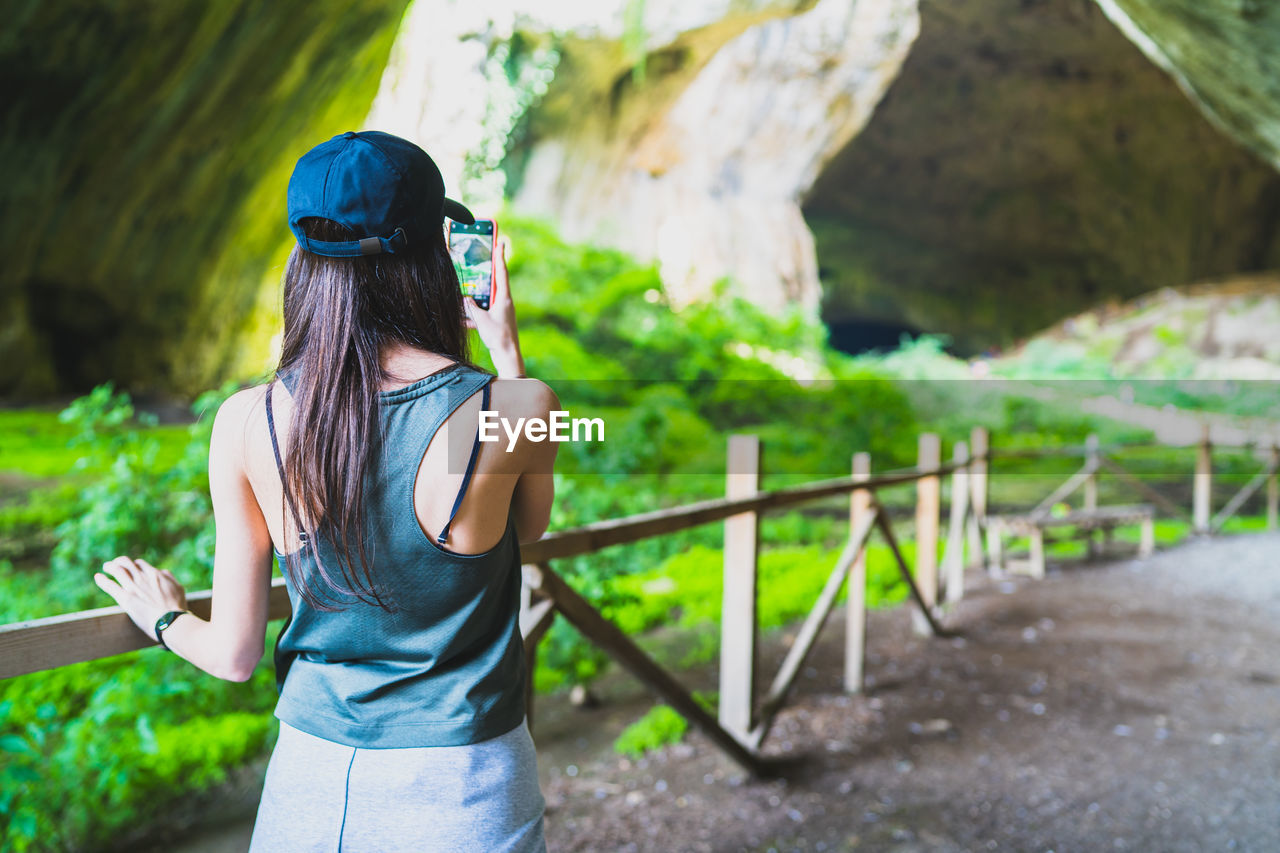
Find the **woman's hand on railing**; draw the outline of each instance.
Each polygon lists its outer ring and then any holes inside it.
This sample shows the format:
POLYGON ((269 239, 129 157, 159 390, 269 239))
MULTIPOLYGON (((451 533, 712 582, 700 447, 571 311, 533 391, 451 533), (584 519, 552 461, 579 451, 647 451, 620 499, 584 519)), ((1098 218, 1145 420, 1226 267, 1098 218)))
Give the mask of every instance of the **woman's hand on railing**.
POLYGON ((103 564, 103 571, 94 574, 94 580, 101 589, 112 597, 144 634, 154 640, 156 621, 168 611, 187 609, 185 589, 168 570, 159 570, 145 561, 121 556, 103 564))
POLYGON ((464 305, 468 319, 468 325, 476 329, 488 350, 500 377, 524 377, 524 365, 519 343, 515 311, 509 288, 509 280, 505 258, 506 242, 499 237, 497 224, 495 219, 490 306, 487 311, 480 308, 471 298, 464 298, 464 305))

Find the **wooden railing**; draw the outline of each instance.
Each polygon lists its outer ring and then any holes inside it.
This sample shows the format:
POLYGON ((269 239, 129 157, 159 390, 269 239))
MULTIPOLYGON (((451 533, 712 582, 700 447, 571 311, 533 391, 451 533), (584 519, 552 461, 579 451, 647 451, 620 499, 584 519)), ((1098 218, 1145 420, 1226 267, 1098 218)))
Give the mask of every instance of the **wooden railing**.
MULTIPOLYGON (((917 467, 873 475, 868 454, 855 454, 850 476, 764 492, 759 490, 760 446, 756 436, 736 435, 729 440, 726 496, 551 533, 522 549, 524 585, 520 618, 532 686, 539 642, 558 614, 702 730, 723 752, 754 773, 768 769, 759 751, 846 583, 847 587, 844 686, 852 693, 862 688, 866 628, 865 549, 873 533, 882 535, 911 594, 915 630, 927 635, 943 635, 945 608, 963 597, 965 568, 991 566, 985 551, 991 454, 988 431, 978 428, 955 446, 952 460, 943 464, 937 435, 920 435, 917 467), (555 572, 550 562, 725 520, 724 572, 718 713, 712 714, 680 683, 555 572), (756 697, 759 520, 762 513, 844 495, 850 496, 850 534, 822 589, 764 696, 756 697), (909 566, 877 491, 915 482, 916 565, 909 566), (950 476, 950 509, 945 539, 941 537, 942 479, 950 476)), ((0 678, 107 657, 153 645, 119 607, 114 606, 0 626, 0 678)), ((1276 526, 1278 453, 1273 447, 1262 471, 1212 519, 1209 514, 1210 449, 1207 433, 1197 450, 1192 518, 1198 531, 1213 532, 1265 483, 1269 524, 1276 526)), ((1096 500, 1097 473, 1106 468, 1150 497, 1160 494, 1117 464, 1092 438, 1084 447, 1002 452, 999 457, 1083 455, 1086 465, 1046 501, 1051 505, 1068 492, 1081 487, 1096 500)), ((287 617, 291 609, 282 578, 273 579, 269 600, 269 620, 287 617)), ((208 619, 211 590, 188 594, 190 609, 208 619)), ((1158 504, 1180 516, 1187 513, 1161 494, 1158 504)))

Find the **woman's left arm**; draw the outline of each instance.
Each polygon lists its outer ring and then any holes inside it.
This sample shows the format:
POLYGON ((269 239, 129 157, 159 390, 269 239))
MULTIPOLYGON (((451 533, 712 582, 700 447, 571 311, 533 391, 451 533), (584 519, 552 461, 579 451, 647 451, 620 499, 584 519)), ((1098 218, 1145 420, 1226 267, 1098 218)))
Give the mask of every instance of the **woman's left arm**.
MULTIPOLYGON (((271 574, 272 545, 269 531, 246 474, 245 436, 249 413, 261 395, 261 388, 238 392, 225 402, 215 417, 210 445, 209 478, 216 528, 216 536, 210 621, 189 613, 173 621, 163 632, 165 644, 174 652, 214 676, 233 681, 248 681, 264 652, 271 574)), ((159 570, 144 561, 121 556, 103 565, 103 573, 95 574, 95 581, 123 607, 138 627, 153 640, 156 620, 166 612, 186 608, 185 592, 168 570, 159 570)))

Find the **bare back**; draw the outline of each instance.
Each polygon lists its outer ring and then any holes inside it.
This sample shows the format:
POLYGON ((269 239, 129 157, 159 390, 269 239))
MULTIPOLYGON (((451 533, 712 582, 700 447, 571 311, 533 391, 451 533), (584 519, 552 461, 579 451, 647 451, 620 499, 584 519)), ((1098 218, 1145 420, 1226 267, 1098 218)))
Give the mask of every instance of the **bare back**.
MULTIPOLYGON (((540 528, 531 537, 527 516, 542 514, 525 499, 551 485, 535 481, 552 476, 544 457, 555 448, 521 441, 508 453, 505 443, 481 443, 474 472, 449 531, 448 549, 459 554, 479 554, 493 548, 503 536, 509 511, 516 512, 517 531, 524 541, 541 534, 540 528)), ((414 511, 420 527, 433 540, 448 521, 463 481, 481 410, 481 393, 476 393, 457 408, 437 431, 421 461, 414 487, 414 511), (450 441, 450 435, 460 429, 463 440, 450 441)), ((247 395, 243 447, 245 472, 277 550, 287 554, 300 547, 295 532, 286 527, 283 488, 272 451, 266 416, 264 384, 241 393, 247 395)), ((549 390, 541 382, 525 379, 494 379, 489 408, 509 417, 547 416, 549 390)), ((381 391, 393 391, 450 366, 451 360, 424 352, 386 366, 394 377, 381 391)), ((272 398, 274 421, 282 455, 287 451, 291 436, 293 401, 283 383, 276 383, 272 398)))

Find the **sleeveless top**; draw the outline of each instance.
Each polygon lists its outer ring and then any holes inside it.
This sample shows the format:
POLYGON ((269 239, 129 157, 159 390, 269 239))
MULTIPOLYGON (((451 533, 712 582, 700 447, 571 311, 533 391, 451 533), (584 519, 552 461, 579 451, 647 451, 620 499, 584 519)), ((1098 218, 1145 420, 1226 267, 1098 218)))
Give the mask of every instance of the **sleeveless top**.
MULTIPOLYGON (((297 552, 302 573, 322 601, 345 608, 327 613, 309 606, 284 572, 292 613, 278 635, 274 652, 278 698, 275 716, 301 731, 342 744, 373 749, 473 744, 506 733, 523 722, 526 672, 519 617, 522 559, 508 506, 506 530, 494 548, 474 556, 446 551, 448 523, 434 542, 419 526, 413 503, 413 488, 421 460, 434 433, 456 408, 482 388, 487 409, 491 375, 464 365, 454 365, 403 388, 379 394, 384 437, 366 475, 364 534, 370 570, 380 594, 385 590, 396 613, 350 595, 340 595, 320 581, 315 559, 317 550, 328 574, 343 583, 336 555, 325 537, 305 532, 293 511, 303 544, 297 552)), ((477 433, 468 468, 450 516, 450 525, 472 476, 479 445, 477 433)), ((268 396, 268 421, 280 476, 284 477, 268 396)), ((294 391, 293 376, 280 374, 287 389, 294 391)), ((275 551, 282 566, 286 557, 275 551)))

